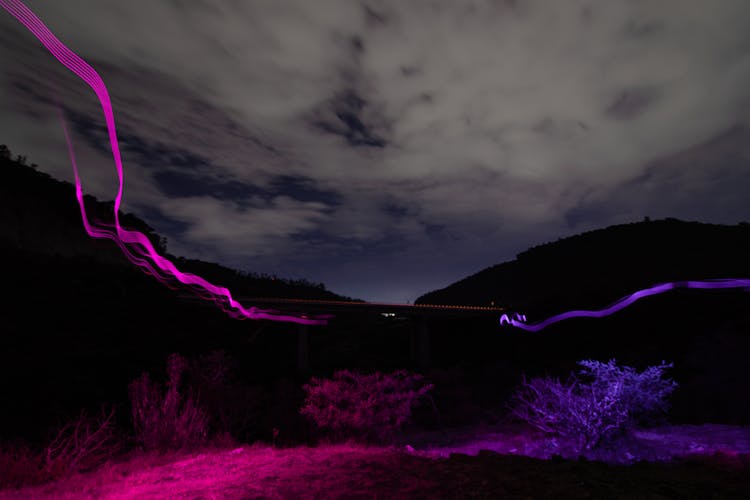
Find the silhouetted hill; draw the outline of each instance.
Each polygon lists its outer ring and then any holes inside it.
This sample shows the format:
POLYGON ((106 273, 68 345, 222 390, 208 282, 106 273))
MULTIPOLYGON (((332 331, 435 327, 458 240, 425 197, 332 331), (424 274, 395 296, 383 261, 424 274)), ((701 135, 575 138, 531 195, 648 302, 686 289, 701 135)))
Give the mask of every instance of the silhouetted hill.
POLYGON ((601 308, 624 295, 645 287, 667 281, 750 277, 750 224, 745 223, 729 226, 666 219, 613 226, 537 246, 519 254, 515 260, 490 267, 440 290, 428 293, 417 299, 417 303, 487 305, 492 303, 539 317, 573 308, 601 308))
MULTIPOLYGON (((6 146, 0 147, 0 246, 63 258, 86 257, 99 262, 133 267, 112 242, 90 238, 84 231, 73 185, 67 182, 59 181, 25 164, 26 158, 20 156, 13 160, 6 146)), ((218 264, 191 259, 179 258, 170 255, 180 270, 197 274, 216 284, 229 287, 235 295, 340 300, 346 298, 326 290, 323 284, 312 283, 305 280, 289 280, 268 275, 240 272, 218 264)), ((161 254, 166 254, 166 239, 159 235, 143 220, 132 214, 119 213, 123 227, 137 230, 147 235, 161 254)), ((111 222, 113 218, 113 202, 102 202, 87 194, 84 203, 92 221, 111 222)))

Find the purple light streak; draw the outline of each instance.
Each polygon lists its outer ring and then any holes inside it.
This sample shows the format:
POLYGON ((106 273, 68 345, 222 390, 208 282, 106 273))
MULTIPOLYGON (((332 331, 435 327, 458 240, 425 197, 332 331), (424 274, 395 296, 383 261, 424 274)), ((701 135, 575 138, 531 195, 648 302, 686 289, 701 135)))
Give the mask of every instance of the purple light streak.
POLYGON ((213 301, 232 317, 240 319, 262 319, 311 325, 324 325, 331 316, 310 317, 286 315, 270 310, 264 310, 254 307, 246 308, 232 297, 231 293, 227 288, 215 285, 196 275, 179 271, 172 262, 158 254, 149 239, 142 233, 125 229, 119 223, 119 211, 123 194, 123 169, 116 131, 111 101, 106 87, 100 76, 90 65, 64 45, 26 5, 19 0, 0 0, 0 5, 30 31, 58 61, 79 77, 94 90, 104 113, 109 138, 118 177, 118 190, 114 204, 114 231, 90 224, 84 205, 82 187, 70 137, 63 121, 65 136, 75 176, 76 197, 79 205, 85 230, 92 238, 105 238, 114 241, 130 261, 144 271, 168 286, 176 281, 188 286, 201 297, 213 301))
POLYGON ((548 318, 540 322, 527 325, 525 316, 517 313, 509 315, 503 314, 500 319, 500 325, 508 324, 529 332, 537 332, 555 323, 572 318, 584 317, 599 318, 608 316, 629 306, 642 298, 663 293, 679 288, 706 289, 721 289, 744 288, 750 290, 750 279, 717 279, 709 280, 668 282, 637 291, 620 299, 604 309, 596 310, 578 310, 568 311, 548 318))

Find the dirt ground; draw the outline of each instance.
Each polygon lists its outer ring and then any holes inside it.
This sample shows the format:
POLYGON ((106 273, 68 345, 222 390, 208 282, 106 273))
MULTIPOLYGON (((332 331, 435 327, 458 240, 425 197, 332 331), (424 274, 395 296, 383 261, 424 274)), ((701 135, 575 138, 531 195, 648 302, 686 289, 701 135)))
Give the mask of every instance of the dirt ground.
MULTIPOLYGON (((717 453, 729 455, 750 454, 750 427, 710 424, 664 426, 648 429, 633 430, 626 435, 613 440, 611 444, 585 454, 587 459, 602 461, 612 464, 629 464, 641 461, 667 461, 697 454, 706 455, 717 453)), ((407 438, 403 442, 410 445, 417 452, 432 457, 446 457, 453 453, 475 455, 481 450, 490 450, 501 454, 520 455, 544 459, 558 455, 568 458, 578 458, 580 454, 572 452, 564 439, 546 436, 525 426, 515 425, 500 425, 461 430, 425 432, 411 436, 411 443, 407 438)))
MULTIPOLYGON (((442 446, 420 448, 419 438, 428 441, 429 435, 413 436, 414 445, 393 447, 368 447, 348 444, 280 449, 263 446, 247 446, 231 449, 207 449, 198 453, 161 456, 133 455, 121 462, 109 464, 94 472, 82 474, 45 485, 0 493, 0 499, 77 499, 81 498, 140 499, 359 498, 649 498, 750 498, 750 442, 748 429, 721 426, 688 426, 646 431, 639 439, 660 450, 670 447, 689 452, 669 462, 636 461, 630 465, 614 465, 583 459, 566 459, 556 456, 547 460, 520 455, 518 451, 525 441, 508 430, 493 437, 491 433, 456 432, 453 436, 442 436, 442 446), (508 454, 488 451, 493 447, 508 454)), ((544 449, 527 443, 526 449, 544 449)))

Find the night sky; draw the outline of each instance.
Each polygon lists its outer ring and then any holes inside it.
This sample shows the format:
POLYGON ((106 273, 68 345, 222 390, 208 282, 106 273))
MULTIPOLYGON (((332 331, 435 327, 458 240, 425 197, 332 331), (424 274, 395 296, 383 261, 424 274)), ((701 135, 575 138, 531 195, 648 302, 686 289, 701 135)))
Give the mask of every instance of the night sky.
MULTIPOLYGON (((125 167, 124 210, 140 215, 168 239, 170 253, 214 261, 239 269, 322 282, 332 291, 367 300, 403 302, 514 256, 529 246, 612 224, 667 217, 731 224, 750 220, 750 3, 746 0, 518 1, 356 1, 352 0, 176 1, 28 0, 27 4, 66 45, 99 71, 112 98, 125 167)), ((57 108, 61 107, 74 139, 85 191, 105 200, 115 197, 116 175, 98 102, 91 88, 61 66, 9 13, 0 10, 0 141, 58 179, 73 180, 57 108)))

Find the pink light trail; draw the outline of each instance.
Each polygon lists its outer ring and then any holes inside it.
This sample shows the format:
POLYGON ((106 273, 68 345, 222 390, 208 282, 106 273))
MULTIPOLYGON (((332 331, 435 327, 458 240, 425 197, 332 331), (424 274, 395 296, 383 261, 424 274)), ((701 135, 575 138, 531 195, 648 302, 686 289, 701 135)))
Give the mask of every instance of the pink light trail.
POLYGON ((76 197, 79 205, 85 230, 92 238, 105 238, 114 241, 131 262, 166 285, 175 280, 190 287, 203 298, 213 301, 232 317, 240 319, 262 319, 311 325, 325 325, 331 315, 314 317, 286 315, 270 310, 264 310, 253 307, 247 308, 234 299, 227 288, 215 285, 196 275, 179 271, 172 262, 158 254, 149 239, 141 232, 124 229, 119 223, 119 209, 122 203, 124 174, 117 137, 111 101, 106 87, 100 76, 92 67, 60 41, 47 27, 25 4, 18 0, 0 0, 0 5, 30 31, 57 60, 80 78, 94 90, 104 113, 109 138, 118 176, 118 190, 114 204, 114 231, 92 225, 87 215, 83 198, 82 187, 70 137, 63 121, 65 136, 75 176, 76 197))

